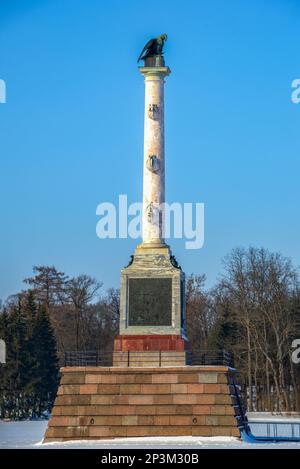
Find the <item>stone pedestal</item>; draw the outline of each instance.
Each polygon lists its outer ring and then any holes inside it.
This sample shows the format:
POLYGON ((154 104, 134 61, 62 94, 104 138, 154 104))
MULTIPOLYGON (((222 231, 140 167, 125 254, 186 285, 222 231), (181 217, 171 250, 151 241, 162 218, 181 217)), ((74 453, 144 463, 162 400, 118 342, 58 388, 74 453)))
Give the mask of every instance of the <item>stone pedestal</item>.
POLYGON ((160 247, 147 246, 143 244, 137 247, 132 263, 121 271, 120 325, 120 332, 115 341, 114 350, 114 364, 121 366, 141 366, 143 360, 145 365, 161 365, 159 353, 163 353, 164 366, 177 364, 182 365, 187 363, 186 350, 188 350, 188 343, 185 333, 185 276, 173 257, 168 246, 160 247), (126 359, 126 351, 130 353, 126 359))
POLYGON ((80 439, 90 440, 123 437, 168 436, 182 436, 186 435, 199 436, 239 436, 240 408, 237 404, 234 386, 234 371, 223 366, 188 366, 180 367, 176 366, 163 369, 157 367, 149 368, 134 368, 78 367, 63 368, 61 383, 45 436, 44 442, 73 440, 80 439))

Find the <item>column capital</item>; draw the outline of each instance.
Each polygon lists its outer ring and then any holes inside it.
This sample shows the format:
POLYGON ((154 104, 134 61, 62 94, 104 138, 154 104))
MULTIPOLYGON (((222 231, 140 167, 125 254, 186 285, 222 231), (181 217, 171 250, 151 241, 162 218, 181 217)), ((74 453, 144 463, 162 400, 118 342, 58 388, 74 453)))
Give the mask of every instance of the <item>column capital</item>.
POLYGON ((162 80, 171 73, 171 72, 170 68, 166 66, 161 66, 163 67, 139 67, 139 70, 141 74, 145 77, 145 80, 162 80))

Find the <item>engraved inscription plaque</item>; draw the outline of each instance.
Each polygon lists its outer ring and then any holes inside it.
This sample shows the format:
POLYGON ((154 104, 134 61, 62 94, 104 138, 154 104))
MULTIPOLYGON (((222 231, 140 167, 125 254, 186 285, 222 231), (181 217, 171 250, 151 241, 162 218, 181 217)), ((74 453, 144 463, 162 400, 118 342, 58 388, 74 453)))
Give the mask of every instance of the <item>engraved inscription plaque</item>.
POLYGON ((129 278, 129 326, 172 326, 172 278, 129 278))

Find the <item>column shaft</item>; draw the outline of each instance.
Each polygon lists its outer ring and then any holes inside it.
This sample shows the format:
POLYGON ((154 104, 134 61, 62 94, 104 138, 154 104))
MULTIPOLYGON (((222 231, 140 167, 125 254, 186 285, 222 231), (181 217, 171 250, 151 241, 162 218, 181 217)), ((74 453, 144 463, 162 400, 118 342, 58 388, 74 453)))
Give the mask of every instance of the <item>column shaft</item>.
POLYGON ((144 129, 144 161, 143 184, 143 244, 160 245, 164 245, 164 214, 165 192, 165 162, 164 139, 164 77, 170 73, 168 67, 144 67, 140 69, 145 78, 145 106, 144 129))

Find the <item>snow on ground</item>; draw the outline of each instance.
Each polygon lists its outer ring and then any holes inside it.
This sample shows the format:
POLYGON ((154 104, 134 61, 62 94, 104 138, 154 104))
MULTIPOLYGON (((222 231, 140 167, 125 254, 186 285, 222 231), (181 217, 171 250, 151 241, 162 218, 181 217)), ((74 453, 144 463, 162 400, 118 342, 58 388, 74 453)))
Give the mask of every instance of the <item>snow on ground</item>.
POLYGON ((0 448, 33 447, 36 443, 42 439, 47 427, 48 421, 45 420, 41 421, 24 421, 8 422, 0 421, 0 448))
POLYGON ((41 449, 45 448, 49 449, 64 448, 78 448, 82 449, 87 448, 112 449, 183 449, 187 448, 194 449, 224 449, 228 448, 233 449, 281 448, 300 449, 300 443, 278 443, 256 444, 245 443, 234 437, 174 437, 120 438, 112 440, 76 441, 71 441, 63 443, 54 443, 42 444, 42 439, 49 421, 32 421, 10 422, 0 421, 0 448, 32 448, 41 449))

